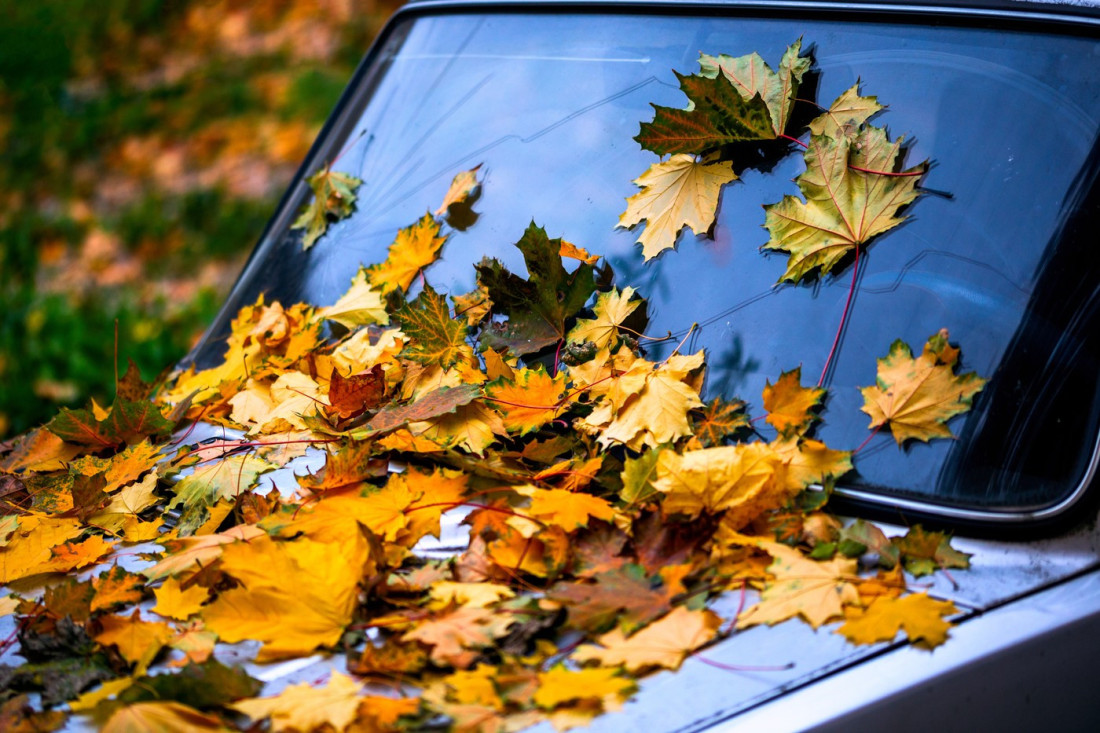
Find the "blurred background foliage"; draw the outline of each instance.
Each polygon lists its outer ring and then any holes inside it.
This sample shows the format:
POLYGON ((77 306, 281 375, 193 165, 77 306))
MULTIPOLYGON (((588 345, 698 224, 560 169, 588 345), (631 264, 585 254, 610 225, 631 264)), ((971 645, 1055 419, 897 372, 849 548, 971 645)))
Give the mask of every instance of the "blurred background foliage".
POLYGON ((112 400, 116 320, 120 360, 132 357, 148 380, 186 354, 212 316, 362 54, 400 0, 0 0, 0 438, 19 433, 51 417, 60 406, 112 400))

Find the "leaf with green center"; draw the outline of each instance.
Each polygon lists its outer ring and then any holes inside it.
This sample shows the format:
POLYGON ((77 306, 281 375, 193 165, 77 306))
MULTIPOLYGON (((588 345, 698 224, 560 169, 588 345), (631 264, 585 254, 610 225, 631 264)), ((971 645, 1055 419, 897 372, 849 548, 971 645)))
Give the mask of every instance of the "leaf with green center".
POLYGON ((173 423, 165 417, 154 403, 143 400, 129 401, 120 398, 116 400, 107 416, 101 420, 97 419, 92 411, 87 409, 71 410, 62 408, 59 414, 45 427, 63 440, 99 450, 118 447, 124 443, 133 443, 154 435, 165 435, 171 431, 173 423))
POLYGON ((896 170, 904 156, 900 138, 890 143, 883 128, 868 127, 853 137, 812 136, 805 154, 806 169, 797 180, 806 202, 788 194, 781 202, 767 206, 765 226, 772 236, 764 248, 790 253, 787 269, 779 281, 797 282, 817 267, 826 274, 847 254, 876 236, 901 224, 906 220, 896 212, 919 196, 917 184, 928 163, 923 162, 898 174, 896 170))
POLYGON ((418 297, 410 303, 406 304, 394 314, 401 324, 402 330, 412 341, 403 350, 402 355, 421 364, 436 365, 446 369, 473 353, 465 340, 467 327, 464 320, 453 319, 445 297, 427 285, 418 297))
POLYGON ((306 229, 302 245, 303 250, 307 250, 313 246, 317 240, 325 234, 330 224, 348 217, 352 213, 357 196, 355 191, 362 184, 362 180, 349 174, 332 170, 328 164, 307 178, 307 182, 315 197, 293 224, 291 229, 306 229))
POLYGON ((655 590, 644 568, 636 564, 627 564, 620 568, 592 576, 592 582, 562 582, 552 587, 547 593, 547 598, 565 606, 568 613, 568 624, 574 628, 595 632, 606 631, 622 616, 620 627, 626 634, 642 627, 670 610, 670 593, 655 590))
MULTIPOLYGON (((565 321, 582 309, 595 288, 592 265, 582 263, 570 274, 562 264, 560 239, 550 239, 544 230, 532 222, 516 245, 523 254, 528 272, 527 281, 507 270, 498 260, 488 259, 476 266, 479 284, 486 288, 495 310, 508 316, 513 325, 522 324, 533 333, 530 343, 525 346, 517 333, 513 335, 511 346, 515 354, 533 353, 556 341, 564 340, 566 333, 565 321)), ((490 347, 496 348, 491 339, 492 329, 487 329, 483 338, 490 347)))
POLYGON ((682 75, 674 71, 682 89, 692 104, 690 109, 678 109, 654 105, 655 115, 653 121, 641 123, 639 134, 634 138, 643 148, 661 155, 672 154, 702 154, 733 142, 755 141, 775 139, 776 135, 767 105, 759 93, 746 100, 732 82, 723 75, 717 75, 713 78, 697 75, 682 75))
POLYGON ((656 448, 643 452, 639 458, 627 458, 621 475, 623 486, 619 496, 629 504, 637 504, 647 501, 659 493, 654 485, 657 474, 657 465, 661 450, 656 448))
POLYGON ((906 571, 918 577, 930 574, 938 569, 956 568, 961 569, 969 568, 969 554, 960 552, 950 546, 950 538, 942 532, 927 532, 919 525, 915 525, 902 537, 891 538, 891 542, 901 552, 901 559, 906 571))
POLYGON ((786 127, 803 77, 813 63, 810 58, 801 56, 802 41, 800 39, 786 49, 780 63, 778 72, 773 71, 757 53, 736 57, 721 55, 716 57, 702 54, 699 59, 701 75, 712 79, 720 73, 734 85, 744 99, 749 100, 759 94, 768 108, 775 136, 782 134, 786 127))
POLYGON ((179 481, 175 487, 176 496, 168 505, 168 509, 180 507, 182 511, 179 526, 180 537, 192 534, 208 517, 208 509, 220 499, 232 500, 251 489, 261 475, 278 467, 254 456, 233 456, 227 458, 214 460, 196 467, 192 473, 179 481))

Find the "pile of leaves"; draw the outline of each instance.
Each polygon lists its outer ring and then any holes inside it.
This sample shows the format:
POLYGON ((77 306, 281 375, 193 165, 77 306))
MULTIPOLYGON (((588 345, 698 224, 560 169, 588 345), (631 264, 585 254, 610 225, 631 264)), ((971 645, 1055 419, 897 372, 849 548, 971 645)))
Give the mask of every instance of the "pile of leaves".
MULTIPOLYGON (((803 383, 799 367, 783 373, 763 390, 759 415, 739 400, 701 399, 706 364, 703 352, 649 360, 644 349, 645 301, 632 287, 617 288, 600 258, 531 224, 518 240, 526 277, 489 258, 476 265, 477 288, 465 295, 436 292, 428 277, 448 238, 447 214, 479 185, 476 168, 457 177, 442 206, 398 233, 384 262, 361 268, 345 295, 330 307, 258 301, 237 314, 222 364, 149 385, 131 368, 118 382, 113 404, 68 411, 0 450, 0 584, 0 613, 15 614, 21 666, 1 666, 4 729, 51 730, 72 714, 89 716, 106 730, 217 730, 269 721, 271 730, 409 730, 446 722, 457 730, 512 731, 546 719, 565 730, 623 705, 646 672, 677 669, 684 660, 746 627, 798 619, 817 628, 828 623, 854 645, 891 641, 899 634, 927 648, 945 642, 955 606, 907 589, 905 578, 968 565, 943 535, 914 528, 897 538, 862 520, 847 524, 822 511, 835 482, 852 469, 855 451, 830 448, 812 436, 827 389, 803 383), (261 663, 325 652, 344 656, 348 673, 260 698, 260 682, 218 660, 218 643, 251 642, 261 663), (415 548, 457 512, 469 539, 449 560, 432 559, 415 548), (266 475, 321 455, 323 466, 298 478, 296 492, 275 491, 266 475), (721 618, 708 602, 726 592, 741 594, 738 612, 721 618), (198 423, 227 428, 223 438, 188 442, 198 423), (137 573, 124 567, 135 552, 147 561, 137 573), (755 426, 763 419, 776 436, 767 441, 755 426)), ((916 178, 885 175, 900 156, 883 131, 862 124, 877 108, 851 90, 811 125, 800 199, 789 197, 766 213, 775 248, 791 253, 786 280, 833 267, 873 236, 901 222, 896 210, 912 199, 916 178)), ((675 153, 638 180, 643 185, 666 174, 709 188, 729 175, 730 118, 755 125, 746 134, 779 138, 808 62, 794 45, 775 74, 757 57, 705 57, 701 74, 680 79, 694 105, 690 111, 660 109, 639 137, 657 153, 675 153), (740 92, 731 80, 744 65, 758 64, 763 87, 740 92), (693 146, 648 142, 686 138, 685 129, 699 130, 693 146)), ((899 340, 878 363, 878 382, 862 389, 873 433, 888 428, 899 443, 951 435, 945 421, 967 409, 984 380, 957 371, 959 352, 941 330, 916 355, 899 340)), ((311 246, 353 205, 354 179, 324 169, 312 180, 319 196, 299 221, 311 246)), ((644 212, 651 243, 674 242, 692 195, 643 192, 630 200, 626 219, 644 212)))

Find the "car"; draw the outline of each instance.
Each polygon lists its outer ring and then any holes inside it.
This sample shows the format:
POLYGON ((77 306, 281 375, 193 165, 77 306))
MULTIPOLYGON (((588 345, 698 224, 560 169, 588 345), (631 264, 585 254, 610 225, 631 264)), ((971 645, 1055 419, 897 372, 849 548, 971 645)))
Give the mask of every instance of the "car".
MULTIPOLYGON (((647 304, 609 327, 628 349, 652 361, 643 383, 672 359, 704 350, 709 364, 702 398, 747 399, 745 434, 851 450, 854 469, 819 472, 804 501, 825 498, 848 519, 788 534, 774 521, 765 530, 830 562, 845 562, 844 539, 868 572, 900 543, 856 542, 852 521, 874 520, 889 535, 941 529, 955 535, 950 549, 935 534, 931 573, 910 565, 909 588, 952 606, 950 639, 940 646, 910 629, 858 647, 833 627, 786 622, 746 625, 669 669, 638 678, 638 690, 620 709, 589 721, 593 730, 697 731, 969 728, 1094 730, 1100 719, 1090 671, 1100 649, 1100 531, 1096 526, 1100 451, 1100 260, 1093 252, 1100 220, 1100 5, 984 2, 514 2, 414 0, 396 14, 367 54, 265 231, 215 322, 183 364, 168 401, 177 405, 213 384, 187 381, 226 363, 226 339, 241 338, 245 312, 276 302, 339 310, 350 283, 383 282, 377 271, 397 233, 420 221, 445 222, 450 234, 439 258, 410 269, 407 281, 371 306, 407 314, 439 293, 461 295, 486 287, 497 309, 482 328, 481 346, 508 363, 493 374, 556 374, 561 363, 589 363, 601 343, 565 337, 596 287, 629 303, 633 287, 647 304), (932 394, 915 412, 951 407, 933 427, 875 413, 876 395, 894 395, 889 368, 913 363, 956 385, 950 399, 932 394), (668 163, 676 176, 714 175, 671 214, 652 201, 683 184, 652 183, 668 163), (787 423, 774 416, 780 382, 816 397, 787 423), (534 251, 571 244, 574 269, 549 275, 534 251), (541 275, 559 304, 585 296, 546 333, 546 313, 555 310, 536 290, 541 275), (739 71, 771 75, 742 94, 728 91, 746 79, 739 71), (791 241, 812 236, 825 243, 807 250, 791 241)), ((612 441, 589 404, 573 415, 620 467, 687 437, 649 415, 612 441)), ((448 558, 465 552, 471 507, 455 501, 439 537, 416 544, 420 557, 448 558)), ((244 662, 273 691, 332 669, 332 660, 309 657, 273 666, 244 662)), ((264 431, 265 417, 187 428, 175 445, 218 444, 264 431)), ((317 447, 258 483, 290 495, 327 460, 317 447)), ((763 582, 707 597, 710 610, 741 627, 763 582)), ((458 443, 448 465, 503 481, 507 471, 485 455, 485 443, 458 443)), ((380 440, 386 432, 369 412, 332 433, 380 440)), ((698 373, 686 367, 675 383, 699 388, 698 373)), ((175 520, 192 529, 204 520, 183 508, 175 520)), ((406 453, 389 467, 412 471, 419 459, 406 453)), ((509 430, 514 439, 546 424, 509 430)), ((573 395, 558 391, 554 414, 573 395)))

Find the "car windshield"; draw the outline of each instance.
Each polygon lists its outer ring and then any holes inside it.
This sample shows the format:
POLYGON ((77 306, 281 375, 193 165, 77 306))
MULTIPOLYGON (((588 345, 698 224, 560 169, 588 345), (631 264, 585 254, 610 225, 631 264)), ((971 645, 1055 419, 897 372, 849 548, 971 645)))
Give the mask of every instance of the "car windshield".
POLYGON ((984 28, 824 19, 819 16, 696 18, 667 16, 464 13, 408 15, 382 41, 310 162, 314 169, 326 160, 363 180, 354 214, 336 224, 307 252, 290 224, 310 195, 301 181, 287 198, 195 358, 201 366, 219 362, 232 315, 262 293, 269 300, 330 305, 347 289, 360 264, 382 261, 397 231, 437 206, 455 174, 479 164, 483 182, 473 225, 453 233, 426 277, 435 289, 457 295, 476 287, 473 264, 488 256, 523 274, 523 259, 514 245, 530 222, 607 259, 618 287, 633 286, 649 300, 647 333, 674 337, 646 346, 648 359, 662 359, 686 336, 685 352, 706 348, 709 364, 704 397, 739 396, 761 414, 761 390, 782 372, 801 365, 804 383, 815 383, 828 361, 851 292, 851 313, 824 380, 831 391, 817 436, 832 447, 854 449, 869 436, 859 387, 875 383, 876 363, 899 337, 916 350, 943 327, 962 348, 962 368, 990 379, 969 413, 948 423, 957 439, 898 445, 886 430, 869 439, 843 485, 875 494, 992 512, 1036 511, 1065 501, 1086 478, 1098 436, 1098 317, 1100 198, 1097 194, 1100 44, 1094 38, 1043 33, 1041 28, 984 28), (762 206, 799 193, 793 181, 805 168, 794 141, 779 154, 761 148, 722 194, 711 237, 682 232, 676 249, 645 263, 635 230, 615 228, 639 175, 659 159, 632 139, 659 105, 682 109, 687 103, 674 73, 697 73, 700 54, 760 54, 774 69, 787 46, 800 37, 813 61, 793 114, 804 122, 854 84, 889 107, 873 120, 906 142, 908 166, 928 158, 932 164, 904 224, 873 240, 857 269, 849 258, 827 275, 777 286, 787 257, 759 249, 768 239, 762 206))

